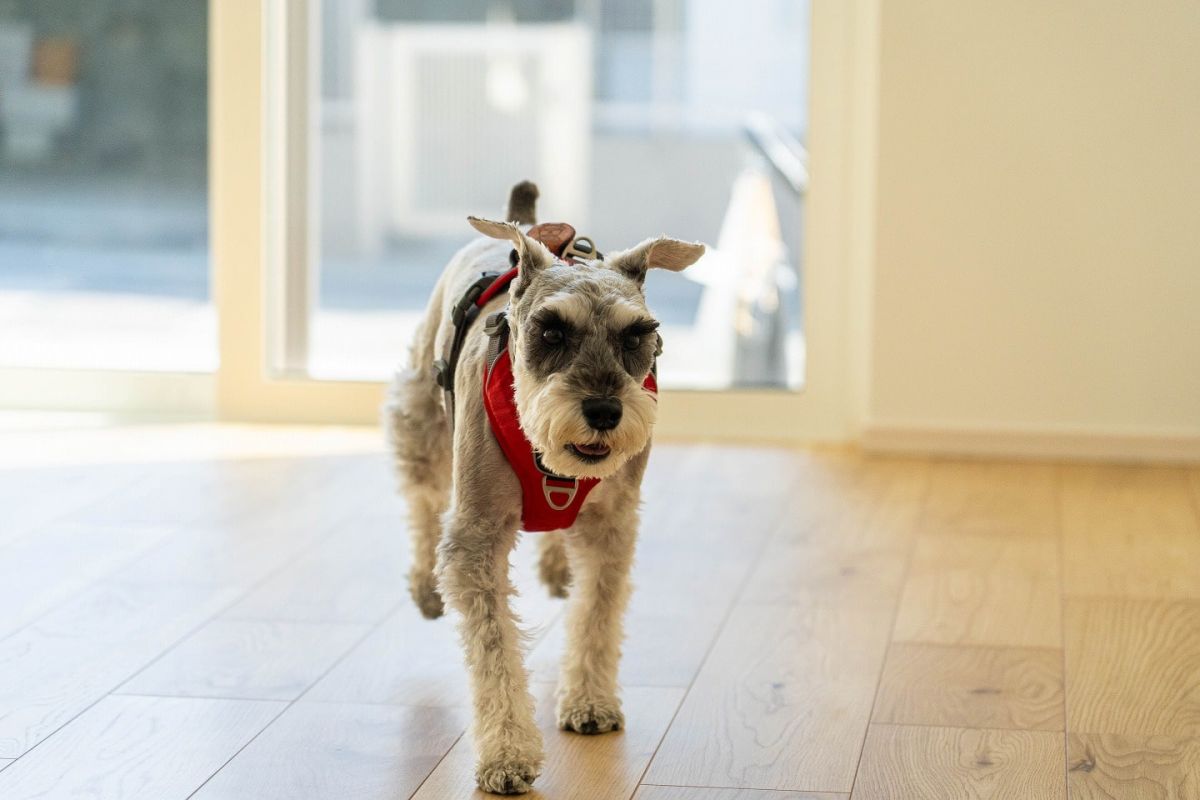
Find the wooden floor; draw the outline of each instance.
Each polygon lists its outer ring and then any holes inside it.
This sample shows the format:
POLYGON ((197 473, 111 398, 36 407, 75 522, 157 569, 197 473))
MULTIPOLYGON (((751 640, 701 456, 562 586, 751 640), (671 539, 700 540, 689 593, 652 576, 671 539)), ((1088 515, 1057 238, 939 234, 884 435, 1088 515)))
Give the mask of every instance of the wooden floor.
MULTIPOLYGON (((532 635, 529 660, 548 751, 540 797, 655 800, 831 800, 835 798, 1200 799, 1200 469, 875 459, 840 453, 663 444, 652 457, 623 669, 627 731, 597 738, 554 731, 551 706, 563 610, 533 579, 533 537, 525 537, 515 558, 521 613, 532 635)), ((372 431, 162 426, 0 435, 0 798, 123 798, 224 800, 466 798, 474 792, 465 682, 451 620, 423 621, 405 596, 405 514, 372 431)))

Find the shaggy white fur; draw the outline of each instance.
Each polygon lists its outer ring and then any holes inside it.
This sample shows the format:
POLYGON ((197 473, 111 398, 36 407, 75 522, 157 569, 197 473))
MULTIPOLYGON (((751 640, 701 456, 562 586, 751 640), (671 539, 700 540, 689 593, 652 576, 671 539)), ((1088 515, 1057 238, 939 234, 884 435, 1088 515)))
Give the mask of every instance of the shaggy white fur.
MULTIPOLYGON (((471 243, 454 257, 436 287, 411 352, 410 365, 395 377, 383 412, 402 487, 409 504, 413 555, 409 591, 425 617, 439 617, 447 604, 457 612, 472 691, 478 786, 495 793, 527 792, 542 768, 543 749, 522 657, 523 637, 508 600, 514 592, 507 566, 521 517, 521 488, 490 429, 481 397, 487 341, 481 326, 466 337, 455 376, 454 425, 450 425, 432 367, 452 336, 451 307, 482 270, 505 270, 511 248, 517 249, 519 274, 510 297, 499 296, 481 311, 485 316, 508 302, 516 403, 521 426, 549 469, 569 477, 601 477, 570 530, 542 535, 538 571, 554 596, 570 595, 566 617, 567 641, 558 694, 558 726, 587 735, 617 730, 624 724, 617 684, 622 622, 637 531, 640 490, 657 409, 656 399, 641 386, 653 363, 657 324, 646 307, 641 286, 648 267, 684 268, 704 253, 702 245, 657 238, 601 261, 563 265, 515 224, 472 219, 471 223, 487 237, 471 243), (589 422, 582 401, 599 399, 620 401, 620 418, 611 428, 589 422), (610 448, 606 456, 587 455, 600 443, 610 448)), ((532 225, 537 189, 526 182, 513 188, 508 218, 532 225)))

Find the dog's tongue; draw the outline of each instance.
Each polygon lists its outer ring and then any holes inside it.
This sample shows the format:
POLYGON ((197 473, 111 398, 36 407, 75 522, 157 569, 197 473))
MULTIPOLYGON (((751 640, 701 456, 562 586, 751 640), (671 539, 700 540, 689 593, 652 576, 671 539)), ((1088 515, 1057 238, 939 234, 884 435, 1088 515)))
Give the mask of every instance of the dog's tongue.
POLYGON ((586 455, 593 456, 599 456, 606 455, 610 450, 609 445, 599 444, 575 444, 574 447, 580 452, 586 455))

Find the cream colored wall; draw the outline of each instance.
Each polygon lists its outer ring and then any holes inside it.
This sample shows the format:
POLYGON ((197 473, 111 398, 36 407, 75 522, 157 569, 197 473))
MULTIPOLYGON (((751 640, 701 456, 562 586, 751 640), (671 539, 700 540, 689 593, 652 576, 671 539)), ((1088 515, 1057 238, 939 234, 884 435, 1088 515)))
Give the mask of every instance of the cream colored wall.
POLYGON ((881 6, 876 237, 865 409, 867 439, 914 430, 1200 437, 1200 4, 1193 0, 1077 0, 1060 2, 972 0, 886 0, 881 6))

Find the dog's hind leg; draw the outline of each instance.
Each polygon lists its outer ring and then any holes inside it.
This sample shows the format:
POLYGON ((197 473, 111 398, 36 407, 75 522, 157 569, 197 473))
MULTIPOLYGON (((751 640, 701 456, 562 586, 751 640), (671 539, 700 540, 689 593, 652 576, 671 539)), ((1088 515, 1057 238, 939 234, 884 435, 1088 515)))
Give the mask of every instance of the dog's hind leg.
POLYGON ((457 503, 448 516, 447 529, 439 550, 439 566, 442 589, 449 603, 461 614, 461 633, 471 680, 475 715, 474 734, 477 756, 476 781, 486 791, 507 794, 527 792, 541 769, 543 757, 541 734, 534 721, 534 703, 528 689, 528 677, 522 661, 522 637, 510 608, 509 596, 515 592, 508 575, 508 558, 515 541, 517 516, 502 518, 463 510, 457 503))
POLYGON ((566 614, 567 640, 558 690, 557 721, 560 728, 586 734, 597 734, 619 729, 625 724, 617 691, 617 677, 622 636, 622 618, 629 594, 629 575, 634 553, 638 518, 635 500, 625 505, 618 505, 606 510, 583 510, 575 525, 565 534, 573 581, 566 614))
POLYGON ((384 411, 385 422, 403 494, 407 498, 412 556, 409 578, 410 594, 424 617, 432 619, 443 615, 443 602, 437 588, 435 574, 436 552, 442 529, 441 517, 447 506, 451 482, 450 430, 442 407, 442 397, 431 376, 419 370, 407 370, 398 374, 390 387, 384 411))
POLYGON ((538 568, 540 580, 547 589, 552 597, 563 598, 567 597, 571 576, 569 564, 561 531, 551 531, 538 537, 538 568))

